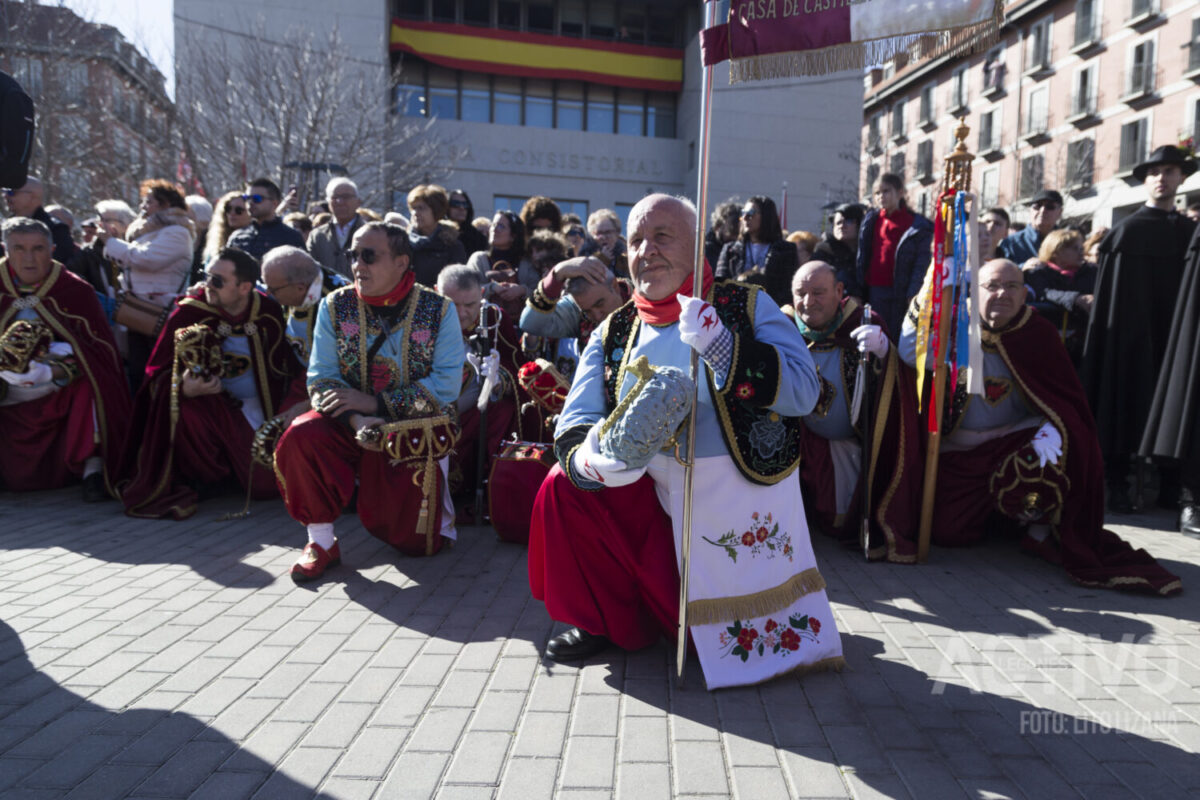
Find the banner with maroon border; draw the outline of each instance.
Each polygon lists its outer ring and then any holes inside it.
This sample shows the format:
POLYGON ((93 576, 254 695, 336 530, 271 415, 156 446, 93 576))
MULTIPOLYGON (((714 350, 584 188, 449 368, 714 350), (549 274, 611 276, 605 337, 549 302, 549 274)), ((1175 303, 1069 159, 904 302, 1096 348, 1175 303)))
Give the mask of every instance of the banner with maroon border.
POLYGON ((724 0, 718 4, 718 12, 728 6, 727 21, 701 31, 702 58, 706 67, 729 59, 731 82, 821 74, 882 64, 902 52, 915 58, 964 54, 989 46, 995 41, 1003 13, 1003 0, 724 0))

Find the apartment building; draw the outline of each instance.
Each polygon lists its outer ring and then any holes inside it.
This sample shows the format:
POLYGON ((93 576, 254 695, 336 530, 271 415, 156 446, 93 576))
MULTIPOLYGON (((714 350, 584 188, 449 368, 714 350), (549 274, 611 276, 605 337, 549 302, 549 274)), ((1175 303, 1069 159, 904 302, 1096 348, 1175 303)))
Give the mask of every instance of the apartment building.
MULTIPOLYGON (((1145 194, 1130 172, 1156 146, 1178 143, 1200 132, 1200 2, 1193 0, 1029 0, 1009 4, 997 43, 976 55, 908 61, 900 57, 864 77, 861 190, 866 198, 876 177, 884 171, 903 175, 911 205, 927 214, 940 187, 942 159, 952 147, 958 118, 965 118, 971 130, 968 144, 976 155, 973 183, 985 206, 1007 207, 1017 221, 1027 216, 1024 202, 1042 188, 1059 189, 1066 199, 1064 217, 1078 223, 1107 227, 1145 202, 1145 194)), ((1183 185, 1180 201, 1200 198, 1199 174, 1183 185)))

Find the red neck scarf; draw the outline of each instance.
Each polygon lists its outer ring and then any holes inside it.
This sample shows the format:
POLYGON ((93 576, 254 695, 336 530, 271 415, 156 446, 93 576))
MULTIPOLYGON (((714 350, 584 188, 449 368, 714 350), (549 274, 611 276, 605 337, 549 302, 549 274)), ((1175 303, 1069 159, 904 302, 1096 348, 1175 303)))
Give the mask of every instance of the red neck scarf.
POLYGON ((1071 270, 1061 267, 1055 263, 1047 260, 1046 265, 1052 269, 1070 279, 1074 277, 1079 268, 1071 270))
MULTIPOLYGON (((680 295, 691 296, 692 292, 694 273, 690 273, 686 279, 674 293, 663 299, 655 301, 646 298, 634 291, 633 298, 638 314, 642 321, 652 325, 668 325, 678 322, 681 309, 678 299, 680 295)), ((712 267, 705 260, 702 287, 701 298, 706 298, 714 282, 712 267)))
POLYGON ((355 289, 361 299, 368 305, 379 307, 394 306, 403 301, 411 290, 415 282, 415 274, 410 268, 394 288, 384 295, 370 296, 363 294, 356 282, 355 289))

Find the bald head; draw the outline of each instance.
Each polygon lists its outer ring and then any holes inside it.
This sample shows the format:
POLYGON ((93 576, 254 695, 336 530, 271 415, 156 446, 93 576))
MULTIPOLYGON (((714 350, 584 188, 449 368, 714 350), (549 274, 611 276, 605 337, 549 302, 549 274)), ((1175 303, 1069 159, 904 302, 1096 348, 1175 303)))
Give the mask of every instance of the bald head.
POLYGON ((980 302, 980 311, 982 320, 988 327, 996 329, 1005 327, 1014 319, 1023 307, 1026 299, 1026 291, 1021 269, 1014 263, 1006 259, 994 259, 985 263, 980 270, 979 280, 981 293, 980 302))
POLYGON ((652 194, 639 201, 630 212, 627 224, 630 268, 637 292, 649 300, 661 300, 673 295, 694 270, 695 246, 697 218, 695 207, 687 199, 661 194, 652 194))
POLYGON ((29 175, 25 183, 22 187, 13 190, 12 194, 7 196, 7 203, 12 215, 16 217, 32 217, 35 211, 44 204, 44 188, 42 182, 35 175, 29 175))
POLYGON ((815 260, 803 264, 792 277, 792 293, 793 303, 797 313, 806 326, 815 330, 823 330, 831 324, 838 313, 844 293, 844 286, 837 278, 836 270, 826 262, 815 260))
POLYGON ((299 306, 304 303, 308 289, 321 273, 320 266, 305 250, 292 246, 279 246, 267 252, 263 259, 261 269, 262 280, 271 295, 284 306, 299 306))

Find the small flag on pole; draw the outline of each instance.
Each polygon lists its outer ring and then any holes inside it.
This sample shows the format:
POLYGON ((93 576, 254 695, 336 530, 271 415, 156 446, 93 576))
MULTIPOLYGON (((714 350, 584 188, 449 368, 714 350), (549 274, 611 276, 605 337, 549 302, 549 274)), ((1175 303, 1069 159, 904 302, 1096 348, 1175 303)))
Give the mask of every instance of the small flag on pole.
POLYGON ((882 64, 902 52, 917 58, 963 54, 984 49, 995 41, 1003 15, 1003 0, 851 0, 845 3, 828 0, 728 0, 727 21, 701 31, 702 59, 706 66, 730 59, 730 82, 816 75, 882 64))

